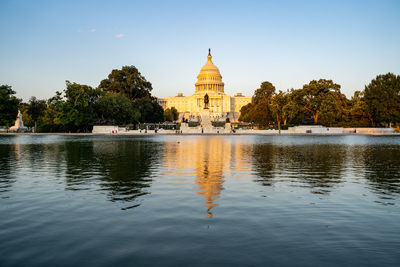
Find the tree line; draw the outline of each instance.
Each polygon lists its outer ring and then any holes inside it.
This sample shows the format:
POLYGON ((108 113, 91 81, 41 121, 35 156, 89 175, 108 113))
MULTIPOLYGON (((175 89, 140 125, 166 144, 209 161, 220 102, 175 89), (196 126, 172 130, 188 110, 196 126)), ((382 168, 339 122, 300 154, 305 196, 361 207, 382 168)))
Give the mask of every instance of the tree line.
POLYGON ((162 107, 157 103, 157 99, 151 95, 152 85, 134 66, 124 66, 121 70, 116 69, 111 72, 106 79, 102 80, 97 88, 86 85, 66 81, 66 88, 61 92, 57 91, 55 95, 49 99, 43 101, 32 96, 26 104, 14 96, 16 92, 12 90, 11 86, 5 85, 0 86, 0 126, 8 127, 13 125, 19 108, 21 110, 25 126, 32 127, 41 132, 90 132, 94 124, 108 125, 134 125, 144 122, 162 122, 166 120, 176 120, 178 116, 176 109, 168 109, 165 113, 162 107))
POLYGON ((341 86, 331 80, 322 79, 311 81, 299 89, 291 89, 284 92, 281 91, 277 92, 273 84, 267 81, 262 83, 259 89, 255 90, 252 102, 242 107, 239 121, 254 123, 263 129, 275 124, 281 130, 281 125, 320 124, 327 126, 350 127, 389 127, 400 122, 400 76, 392 73, 388 73, 383 75, 379 75, 368 84, 363 91, 356 91, 350 100, 340 91, 341 86))
MULTIPOLYGON (((157 99, 151 95, 152 85, 134 66, 125 66, 120 69, 113 70, 96 88, 86 85, 66 81, 66 87, 62 92, 58 91, 51 99, 43 100, 33 97, 26 103, 15 97, 15 93, 9 85, 0 85, 0 126, 11 127, 14 123, 19 108, 22 112, 25 125, 33 128, 37 131, 48 132, 90 132, 94 124, 109 125, 134 125, 145 122, 152 123, 167 121, 176 121, 179 115, 176 109, 172 107, 165 110, 157 103, 157 99)), ((242 107, 239 121, 257 124, 260 128, 275 127, 281 128, 281 125, 320 124, 327 126, 352 127, 389 127, 400 122, 400 76, 390 73, 379 75, 368 84, 363 91, 356 91, 350 100, 340 91, 341 86, 331 80, 320 79, 311 81, 300 89, 291 89, 284 92, 277 92, 273 84, 269 82, 263 82, 253 95, 252 102, 242 107)))

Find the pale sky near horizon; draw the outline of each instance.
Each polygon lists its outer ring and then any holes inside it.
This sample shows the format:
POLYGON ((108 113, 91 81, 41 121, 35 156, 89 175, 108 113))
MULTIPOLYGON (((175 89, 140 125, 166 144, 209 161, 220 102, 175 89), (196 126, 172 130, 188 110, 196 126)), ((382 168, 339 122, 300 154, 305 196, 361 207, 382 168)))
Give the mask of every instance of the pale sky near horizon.
POLYGON ((357 90, 362 90, 376 75, 391 72, 400 75, 400 1, 166 1, 15 1, 1 0, 0 5, 0 84, 11 85, 19 97, 27 100, 32 96, 46 99, 65 88, 65 80, 90 85, 95 87, 114 69, 119 69, 125 65, 134 65, 153 85, 153 95, 160 97, 174 96, 179 92, 189 95, 194 94, 194 83, 201 67, 205 64, 209 47, 212 51, 213 61, 221 71, 226 93, 231 94, 241 92, 250 96, 262 81, 270 81, 280 90, 300 88, 311 80, 323 78, 332 80, 342 86, 342 91, 349 97, 357 90))

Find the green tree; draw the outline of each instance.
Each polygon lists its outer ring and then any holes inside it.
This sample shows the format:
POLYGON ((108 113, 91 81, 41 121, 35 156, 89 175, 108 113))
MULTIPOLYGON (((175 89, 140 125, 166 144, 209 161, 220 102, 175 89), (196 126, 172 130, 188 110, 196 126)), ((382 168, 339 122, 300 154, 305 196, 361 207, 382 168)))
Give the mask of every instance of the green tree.
POLYGON ((293 123, 297 124, 300 118, 304 118, 304 110, 302 105, 301 104, 302 100, 302 96, 301 89, 296 90, 292 89, 286 94, 286 103, 284 107, 283 108, 284 119, 284 123, 286 126, 286 121, 289 121, 293 123))
POLYGON ((123 66, 121 70, 114 69, 108 76, 108 78, 101 81, 99 88, 104 91, 109 92, 119 93, 124 95, 132 100, 150 96, 150 91, 152 90, 152 86, 150 82, 146 80, 144 76, 140 73, 136 67, 132 66, 123 66))
POLYGON ((349 102, 349 106, 350 106, 349 110, 350 114, 350 122, 353 126, 356 125, 368 126, 370 121, 371 122, 372 122, 372 118, 368 111, 368 107, 363 99, 363 92, 357 91, 355 91, 354 94, 349 102))
POLYGON ((262 104, 268 103, 273 95, 275 94, 275 90, 276 90, 272 83, 268 82, 269 81, 265 81, 263 82, 262 82, 259 89, 256 89, 252 100, 252 103, 257 104, 259 103, 262 104))
POLYGON ((133 103, 128 98, 123 95, 114 93, 109 93, 99 98, 98 103, 98 122, 101 124, 115 124, 120 125, 135 124, 139 123, 140 115, 139 111, 133 108, 133 103))
POLYGON ((381 124, 385 124, 389 127, 392 122, 400 122, 400 76, 392 73, 388 73, 384 75, 379 75, 374 79, 365 87, 363 100, 365 101, 368 111, 371 116, 372 121, 373 125, 381 124))
POLYGON ((135 109, 140 113, 140 117, 139 121, 143 123, 144 122, 160 122, 164 121, 164 112, 163 108, 159 105, 155 99, 151 97, 144 97, 139 99, 138 99, 133 102, 134 106, 135 109))
POLYGON ((35 133, 37 130, 37 123, 40 117, 43 116, 43 113, 46 108, 46 101, 44 100, 38 100, 36 97, 32 96, 29 101, 29 103, 26 109, 26 112, 29 117, 32 121, 34 125, 35 133))
POLYGON ((160 122, 164 120, 164 112, 162 107, 157 102, 155 98, 151 96, 152 84, 140 73, 136 67, 132 66, 123 66, 121 70, 114 69, 109 75, 107 79, 102 80, 98 88, 103 91, 121 94, 127 97, 133 102, 133 106, 136 113, 140 113, 139 122, 160 122))
POLYGON ((178 118, 179 114, 176 108, 174 107, 170 107, 172 108, 167 108, 164 112, 164 120, 167 121, 176 121, 178 118))
POLYGON ((27 111, 27 107, 22 107, 21 111, 22 115, 22 119, 24 124, 24 126, 28 127, 32 127, 36 124, 35 123, 32 118, 28 113, 27 111))
POLYGON ((320 79, 319 81, 313 80, 308 84, 304 85, 300 92, 302 96, 300 100, 300 103, 313 119, 314 123, 318 123, 318 121, 321 111, 328 111, 323 105, 331 104, 333 98, 339 98, 340 92, 340 85, 336 84, 331 80, 320 79), (330 98, 329 102, 325 101, 330 98))
POLYGON ((29 105, 30 104, 22 102, 21 104, 20 102, 19 108, 21 112, 22 116, 22 121, 23 119, 24 126, 28 127, 32 127, 34 126, 34 122, 31 117, 27 112, 29 105))
POLYGON ((340 122, 345 122, 348 116, 347 103, 347 99, 344 94, 336 93, 330 93, 322 100, 319 118, 319 122, 326 126, 330 126, 335 125, 340 122))
POLYGON ((97 101, 102 94, 102 92, 98 89, 94 89, 90 86, 73 83, 66 81, 66 85, 67 87, 64 92, 66 101, 63 105, 63 109, 61 119, 67 131, 76 131, 80 132, 82 131, 86 132, 90 131, 93 125, 97 119, 96 113, 97 107, 97 101))
POLYGON ((66 129, 62 121, 63 113, 65 102, 62 97, 62 93, 56 90, 56 95, 51 98, 47 100, 47 106, 43 113, 38 128, 39 131, 48 132, 54 132, 65 131, 66 129))
POLYGON ((258 89, 255 90, 255 93, 252 99, 252 103, 242 107, 241 112, 239 119, 240 121, 251 122, 255 123, 261 126, 265 126, 269 124, 269 122, 273 121, 272 114, 270 109, 270 105, 271 99, 275 92, 275 87, 269 82, 263 82, 258 89))
POLYGON ((278 125, 279 135, 281 132, 281 123, 284 119, 286 121, 286 115, 284 108, 287 105, 288 99, 285 94, 281 90, 279 93, 274 95, 271 99, 270 110, 271 108, 272 115, 275 119, 278 125))
POLYGON ((0 126, 4 126, 8 127, 13 125, 16 119, 16 117, 18 113, 18 107, 21 101, 22 100, 18 99, 14 96, 16 92, 12 90, 12 87, 7 85, 1 85, 0 88, 0 126))
POLYGON ((251 122, 251 111, 253 107, 253 105, 252 103, 248 103, 248 104, 242 107, 240 111, 240 115, 238 120, 240 121, 247 122, 251 122))

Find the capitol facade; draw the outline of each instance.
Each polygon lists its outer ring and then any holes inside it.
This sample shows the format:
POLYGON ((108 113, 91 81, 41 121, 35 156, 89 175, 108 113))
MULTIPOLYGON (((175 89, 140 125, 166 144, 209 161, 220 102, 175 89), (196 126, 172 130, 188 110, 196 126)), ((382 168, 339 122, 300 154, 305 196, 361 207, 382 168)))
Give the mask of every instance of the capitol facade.
POLYGON ((158 101, 161 106, 165 109, 174 107, 178 110, 180 119, 184 118, 193 121, 199 120, 198 119, 205 107, 204 100, 205 95, 207 94, 209 99, 208 107, 210 114, 211 121, 225 121, 228 117, 230 121, 237 121, 239 117, 241 108, 251 102, 251 97, 244 96, 240 93, 238 93, 233 97, 224 93, 224 84, 219 69, 213 64, 210 49, 206 64, 201 69, 195 84, 195 93, 190 96, 185 96, 181 93, 178 93, 176 97, 159 98, 158 101))

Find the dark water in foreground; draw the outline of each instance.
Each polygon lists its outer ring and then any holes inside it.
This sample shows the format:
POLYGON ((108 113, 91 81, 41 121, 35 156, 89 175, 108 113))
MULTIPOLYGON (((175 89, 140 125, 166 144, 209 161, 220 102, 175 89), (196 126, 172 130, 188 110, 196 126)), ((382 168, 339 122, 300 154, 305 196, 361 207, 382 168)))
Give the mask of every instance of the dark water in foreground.
POLYGON ((391 137, 339 136, 335 137, 287 136, 158 136, 151 137, 77 136, 1 136, 0 141, 0 266, 127 266, 155 265, 188 266, 204 265, 355 266, 400 266, 400 138, 391 137))

